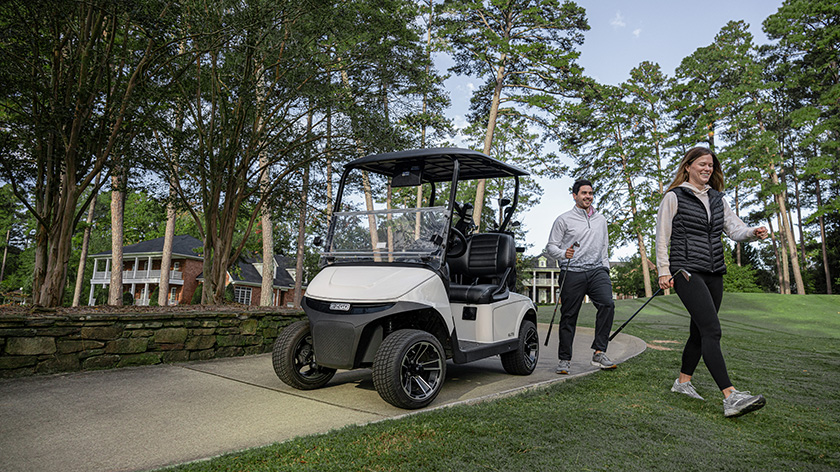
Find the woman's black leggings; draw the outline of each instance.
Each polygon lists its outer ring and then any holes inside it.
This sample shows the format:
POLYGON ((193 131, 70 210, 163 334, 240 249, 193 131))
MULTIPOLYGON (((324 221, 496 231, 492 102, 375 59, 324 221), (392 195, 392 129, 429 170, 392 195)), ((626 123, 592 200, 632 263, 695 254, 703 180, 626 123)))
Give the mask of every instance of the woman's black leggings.
POLYGON ((674 287, 680 299, 688 311, 691 317, 690 334, 683 351, 682 358, 681 373, 692 376, 699 362, 702 357, 719 389, 722 390, 732 386, 727 371, 720 345, 721 329, 718 315, 723 293, 723 280, 722 275, 716 274, 692 272, 692 276, 689 282, 681 273, 674 278, 674 287))

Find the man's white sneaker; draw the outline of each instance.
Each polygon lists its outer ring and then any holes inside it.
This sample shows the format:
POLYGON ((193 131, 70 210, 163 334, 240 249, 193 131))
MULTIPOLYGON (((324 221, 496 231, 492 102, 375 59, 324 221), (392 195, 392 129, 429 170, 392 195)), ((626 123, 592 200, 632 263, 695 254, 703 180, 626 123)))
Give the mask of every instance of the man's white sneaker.
POLYGON ((608 358, 604 352, 599 352, 594 354, 593 355, 591 365, 599 367, 602 369, 614 369, 618 366, 608 358))
POLYGON ((571 366, 571 364, 569 360, 559 360, 558 365, 555 371, 558 374, 570 374, 571 366))

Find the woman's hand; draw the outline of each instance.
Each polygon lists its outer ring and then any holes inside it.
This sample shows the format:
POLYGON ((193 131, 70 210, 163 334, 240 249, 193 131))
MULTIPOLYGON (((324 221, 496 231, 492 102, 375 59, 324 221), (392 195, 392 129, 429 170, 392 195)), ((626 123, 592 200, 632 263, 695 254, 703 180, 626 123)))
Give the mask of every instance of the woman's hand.
POLYGON ((767 228, 763 226, 759 227, 756 227, 754 231, 754 235, 762 240, 767 238, 769 234, 767 228))
POLYGON ((662 289, 669 289, 673 287, 673 280, 671 276, 669 275, 664 275, 659 277, 658 281, 659 283, 659 287, 662 289))

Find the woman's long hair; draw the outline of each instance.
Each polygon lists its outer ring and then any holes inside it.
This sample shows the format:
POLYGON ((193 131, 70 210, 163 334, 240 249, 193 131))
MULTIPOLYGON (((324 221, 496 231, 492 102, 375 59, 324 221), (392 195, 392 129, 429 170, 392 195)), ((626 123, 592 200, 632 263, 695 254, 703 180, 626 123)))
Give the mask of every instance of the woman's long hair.
POLYGON ((711 155, 713 159, 713 171, 708 183, 713 188, 719 191, 723 191, 724 187, 724 177, 719 159, 714 152, 705 147, 697 146, 688 150, 679 165, 675 174, 674 179, 666 191, 669 191, 679 186, 683 183, 688 181, 689 177, 687 169, 694 161, 703 156, 707 155, 711 155))

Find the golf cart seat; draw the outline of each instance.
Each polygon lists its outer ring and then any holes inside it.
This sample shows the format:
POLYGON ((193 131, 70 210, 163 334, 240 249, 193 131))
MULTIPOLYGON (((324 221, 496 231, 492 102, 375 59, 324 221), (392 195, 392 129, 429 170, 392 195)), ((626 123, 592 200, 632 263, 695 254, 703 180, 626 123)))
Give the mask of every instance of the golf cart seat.
POLYGON ((449 297, 451 302, 471 304, 486 304, 501 300, 507 299, 509 295, 508 280, 515 266, 516 251, 514 239, 510 234, 502 233, 485 233, 472 235, 469 239, 465 253, 448 261, 451 277, 449 297))

